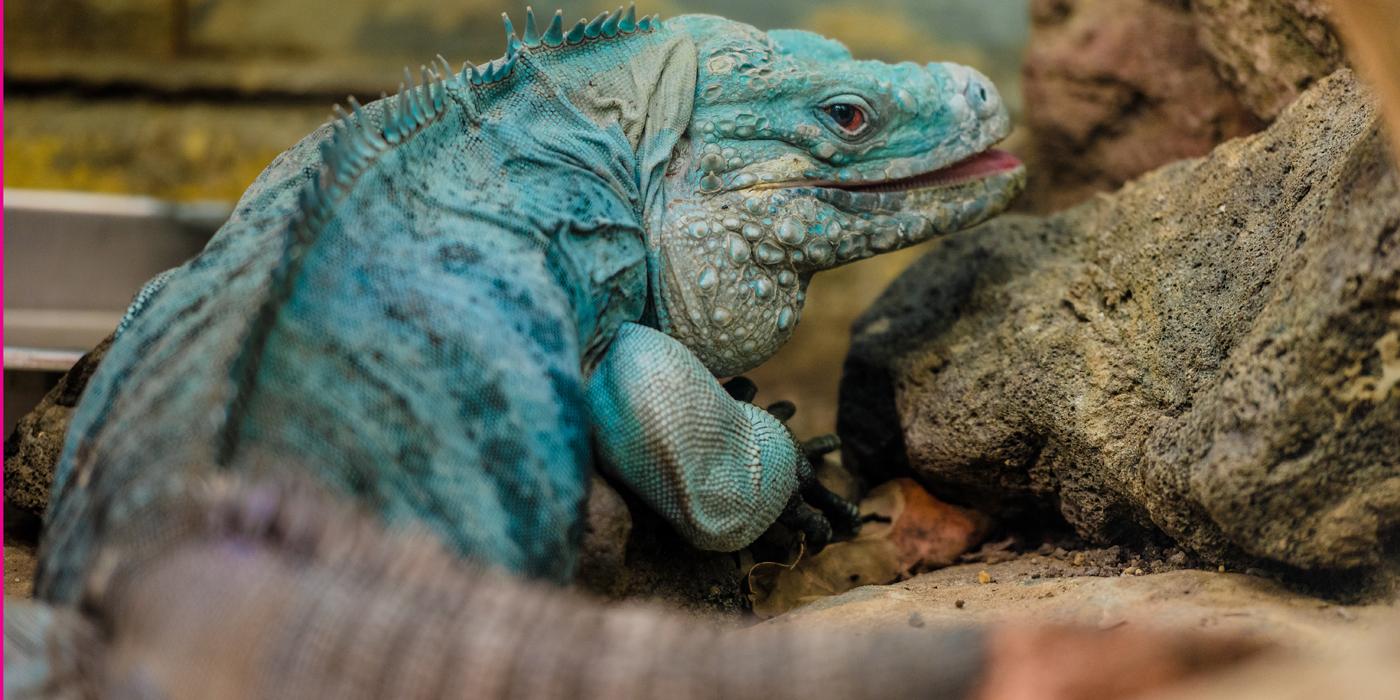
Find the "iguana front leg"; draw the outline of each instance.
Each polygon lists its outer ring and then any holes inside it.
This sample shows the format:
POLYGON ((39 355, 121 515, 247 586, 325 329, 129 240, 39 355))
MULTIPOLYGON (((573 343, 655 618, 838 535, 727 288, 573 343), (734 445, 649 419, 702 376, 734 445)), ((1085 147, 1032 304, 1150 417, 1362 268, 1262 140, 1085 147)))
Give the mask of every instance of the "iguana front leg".
POLYGON ((588 383, 588 400, 604 470, 624 482, 689 541, 703 550, 734 551, 751 543, 784 514, 784 520, 802 527, 819 546, 832 529, 823 516, 806 508, 803 498, 826 506, 829 494, 816 481, 811 465, 790 432, 779 419, 753 404, 734 399, 687 348, 661 331, 625 323, 588 383))

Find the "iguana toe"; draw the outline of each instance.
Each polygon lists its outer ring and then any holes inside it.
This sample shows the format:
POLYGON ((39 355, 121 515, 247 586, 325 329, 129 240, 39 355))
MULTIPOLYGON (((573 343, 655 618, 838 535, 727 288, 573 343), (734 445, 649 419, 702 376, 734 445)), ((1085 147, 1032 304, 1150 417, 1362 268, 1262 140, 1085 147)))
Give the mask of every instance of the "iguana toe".
POLYGON ((741 376, 737 376, 724 383, 723 387, 731 397, 738 401, 751 404, 757 393, 757 388, 755 383, 747 377, 741 376))
POLYGON ((767 412, 781 422, 785 423, 795 415, 796 411, 796 407, 793 402, 786 400, 780 400, 769 405, 766 409, 767 412))
POLYGON ((832 539, 833 532, 832 525, 821 512, 804 502, 802 498, 795 495, 777 521, 792 530, 803 533, 807 555, 814 555, 823 550, 832 539))

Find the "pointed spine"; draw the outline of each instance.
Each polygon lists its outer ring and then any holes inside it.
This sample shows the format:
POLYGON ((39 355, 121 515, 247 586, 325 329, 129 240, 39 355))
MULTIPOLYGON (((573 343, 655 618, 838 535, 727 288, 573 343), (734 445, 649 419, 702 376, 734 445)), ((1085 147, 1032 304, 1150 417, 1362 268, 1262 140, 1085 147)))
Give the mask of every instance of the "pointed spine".
POLYGON ((514 55, 519 49, 522 44, 516 34, 511 20, 508 13, 503 12, 502 17, 506 38, 506 56, 509 57, 514 55))
POLYGON ((604 38, 612 38, 618 36, 618 27, 621 16, 623 12, 623 8, 619 6, 616 12, 609 13, 601 28, 601 33, 604 38))
POLYGON ((442 81, 442 76, 437 73, 435 69, 420 65, 420 73, 426 100, 430 109, 430 115, 435 116, 441 111, 445 103, 446 95, 445 86, 442 81))
POLYGON ((564 44, 565 39, 563 31, 563 25, 564 19, 562 10, 556 10, 552 19, 542 38, 542 43, 546 46, 552 48, 558 47, 564 44))
POLYGON ((405 123, 411 130, 421 125, 427 117, 418 99, 417 87, 414 82, 411 72, 407 66, 403 70, 405 89, 399 93, 399 105, 405 119, 405 123))
POLYGON ((336 120, 333 125, 333 134, 330 143, 336 163, 335 180, 349 182, 351 172, 373 155, 373 151, 366 153, 364 147, 356 136, 356 130, 350 117, 339 104, 332 106, 336 120))
POLYGON ((585 29, 585 37, 589 39, 593 39, 597 38, 601 35, 602 27, 605 22, 609 17, 609 13, 605 11, 601 13, 588 23, 585 29))
POLYGON ((586 35, 588 20, 584 19, 580 19, 569 32, 566 38, 566 43, 570 45, 575 45, 580 44, 586 39, 586 35))
POLYGON ((460 75, 452 70, 451 66, 447 59, 440 54, 435 55, 437 62, 436 67, 440 68, 440 74, 443 81, 451 81, 455 82, 460 86, 462 82, 460 75))
POLYGON ((399 135, 398 131, 397 116, 394 109, 394 102, 387 97, 389 96, 381 92, 380 99, 382 107, 382 115, 383 125, 381 132, 383 138, 387 144, 392 145, 397 144, 399 135))
POLYGON ((635 32, 637 28, 636 19, 636 7, 635 3, 631 3, 628 7, 625 14, 618 23, 618 29, 620 33, 627 34, 631 34, 635 32))
POLYGON ((540 37, 537 28, 535 15, 532 6, 527 6, 526 11, 526 21, 523 42, 526 47, 534 48, 540 45, 540 37))
POLYGON ((348 101, 352 108, 352 114, 360 141, 368 151, 367 156, 371 156, 387 148, 388 144, 382 136, 381 130, 373 126, 358 100, 353 95, 348 97, 348 101))

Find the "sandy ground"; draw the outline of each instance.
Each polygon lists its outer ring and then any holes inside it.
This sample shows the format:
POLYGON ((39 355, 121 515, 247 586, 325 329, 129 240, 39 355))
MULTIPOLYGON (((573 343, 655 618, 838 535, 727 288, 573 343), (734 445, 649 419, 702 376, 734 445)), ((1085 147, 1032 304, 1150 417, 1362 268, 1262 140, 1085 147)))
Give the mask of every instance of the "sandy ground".
POLYGON ((800 608, 765 624, 837 625, 861 631, 899 622, 913 626, 961 626, 1018 621, 1084 625, 1101 628, 1135 625, 1207 630, 1246 635, 1286 646, 1324 645, 1342 634, 1391 624, 1399 609, 1395 603, 1347 606, 1292 592, 1268 580, 1243 573, 1183 569, 1161 573, 1135 575, 1138 566, 1113 576, 1076 575, 1063 559, 1031 553, 999 564, 962 564, 931 572, 891 585, 862 587, 800 608))
POLYGON ((36 555, 35 548, 32 544, 13 542, 6 542, 4 546, 4 596, 9 597, 29 598, 32 594, 32 583, 36 565, 36 555))

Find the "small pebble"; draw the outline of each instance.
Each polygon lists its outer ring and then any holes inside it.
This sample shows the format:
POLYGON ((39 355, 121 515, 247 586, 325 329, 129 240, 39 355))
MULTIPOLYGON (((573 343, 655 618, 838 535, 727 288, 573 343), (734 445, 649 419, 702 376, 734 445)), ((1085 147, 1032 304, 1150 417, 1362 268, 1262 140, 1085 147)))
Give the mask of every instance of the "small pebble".
POLYGON ((1222 564, 1220 566, 1219 564, 1218 569, 1217 569, 1219 573, 1223 573, 1226 571, 1226 567, 1222 564))
POLYGON ((916 628, 921 628, 925 626, 925 622, 919 613, 917 611, 911 613, 908 619, 909 626, 916 628))
POLYGON ((983 570, 978 572, 977 577, 979 584, 990 584, 993 580, 990 574, 987 571, 983 570))
POLYGON ((961 609, 965 607, 965 600, 959 599, 954 602, 955 607, 961 609))

